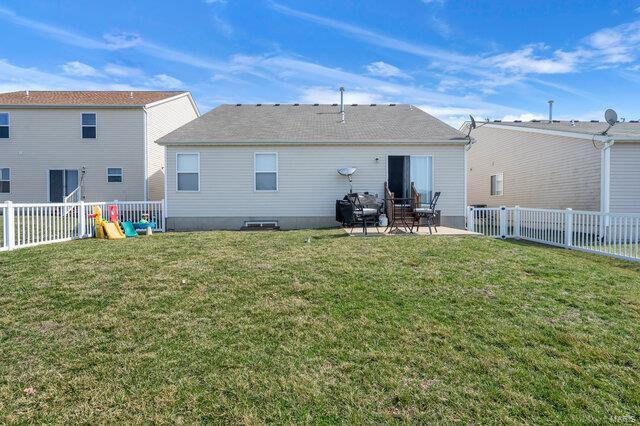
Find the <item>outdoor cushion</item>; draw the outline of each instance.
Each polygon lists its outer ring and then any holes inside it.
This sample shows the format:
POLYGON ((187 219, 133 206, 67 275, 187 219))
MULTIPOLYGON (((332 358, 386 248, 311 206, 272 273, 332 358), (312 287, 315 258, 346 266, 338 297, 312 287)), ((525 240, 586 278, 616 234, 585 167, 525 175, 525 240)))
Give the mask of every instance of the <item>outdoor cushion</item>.
POLYGON ((372 216, 377 215, 378 211, 376 208, 365 208, 367 207, 363 208, 361 212, 359 211, 356 212, 358 213, 367 216, 372 216))

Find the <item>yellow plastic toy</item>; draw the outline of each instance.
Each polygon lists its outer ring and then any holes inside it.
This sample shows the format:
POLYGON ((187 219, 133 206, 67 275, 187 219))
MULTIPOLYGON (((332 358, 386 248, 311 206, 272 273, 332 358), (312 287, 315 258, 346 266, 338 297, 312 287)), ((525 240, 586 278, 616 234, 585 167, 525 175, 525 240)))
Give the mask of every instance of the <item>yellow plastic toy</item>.
POLYGON ((102 211, 99 206, 94 206, 93 210, 93 214, 89 215, 89 217, 94 218, 95 224, 95 232, 96 238, 105 239, 124 239, 125 235, 120 227, 117 222, 109 222, 102 218, 102 211))

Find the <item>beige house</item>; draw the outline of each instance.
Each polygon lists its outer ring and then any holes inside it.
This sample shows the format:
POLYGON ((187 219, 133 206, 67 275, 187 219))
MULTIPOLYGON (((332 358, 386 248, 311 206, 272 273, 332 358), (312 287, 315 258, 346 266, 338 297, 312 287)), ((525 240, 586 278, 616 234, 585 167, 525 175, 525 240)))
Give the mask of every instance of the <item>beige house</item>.
POLYGON ((343 116, 338 105, 237 105, 221 106, 160 139, 157 143, 166 146, 167 182, 166 186, 167 224, 170 229, 236 229, 257 223, 276 224, 283 229, 337 226, 335 218, 335 202, 351 190, 347 178, 336 173, 339 168, 356 167, 352 184, 354 192, 376 194, 382 199, 385 181, 396 195, 407 193, 413 181, 424 200, 430 200, 433 192, 442 192, 437 208, 444 226, 464 227, 465 201, 465 135, 411 105, 348 105, 343 116))
POLYGON ((468 153, 468 204, 473 205, 485 205, 492 207, 503 205, 539 208, 570 208, 577 210, 601 211, 616 213, 640 213, 640 125, 637 121, 617 123, 604 134, 608 127, 608 123, 593 121, 588 122, 535 120, 531 122, 494 122, 482 123, 470 133, 474 141, 468 153))
POLYGON ((199 116, 197 107, 189 92, 163 91, 21 91, 0 94, 0 203, 9 200, 15 202, 54 202, 84 200, 88 201, 107 200, 160 200, 164 194, 164 149, 154 141, 199 116))

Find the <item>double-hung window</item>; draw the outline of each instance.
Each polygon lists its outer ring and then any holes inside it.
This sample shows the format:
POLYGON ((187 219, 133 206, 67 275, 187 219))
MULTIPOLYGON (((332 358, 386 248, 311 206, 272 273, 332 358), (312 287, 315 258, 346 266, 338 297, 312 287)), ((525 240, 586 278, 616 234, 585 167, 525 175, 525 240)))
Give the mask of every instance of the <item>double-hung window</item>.
POLYGON ((108 168, 107 169, 107 182, 110 183, 122 183, 123 181, 123 168, 110 167, 108 168))
POLYGON ((0 193, 4 193, 6 194, 10 193, 11 189, 10 187, 11 183, 11 172, 9 168, 0 168, 0 193))
POLYGON ((498 173, 500 174, 492 175, 491 178, 490 185, 491 183, 490 195, 495 196, 502 196, 503 194, 503 173, 498 173))
POLYGON ((255 153, 254 156, 255 186, 254 187, 255 191, 278 191, 278 157, 277 153, 255 153))
POLYGON ((9 113, 7 112, 0 112, 0 139, 8 139, 9 137, 9 130, 10 126, 9 113))
POLYGON ((177 191, 199 191, 200 179, 200 164, 199 153, 177 153, 177 191))
POLYGON ((97 139, 97 118, 96 113, 81 113, 81 130, 83 139, 97 139))

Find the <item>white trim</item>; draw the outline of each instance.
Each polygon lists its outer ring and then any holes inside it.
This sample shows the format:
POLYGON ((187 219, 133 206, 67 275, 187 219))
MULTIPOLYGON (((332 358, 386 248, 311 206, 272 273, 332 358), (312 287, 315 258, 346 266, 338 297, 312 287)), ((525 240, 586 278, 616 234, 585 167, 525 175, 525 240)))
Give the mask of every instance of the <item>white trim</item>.
POLYGON ((279 192, 279 157, 278 152, 254 152, 253 183, 253 188, 254 192, 279 192), (276 173, 276 190, 258 190, 256 187, 257 182, 256 181, 256 173, 276 173), (275 171, 256 171, 256 161, 257 155, 275 155, 276 159, 275 171))
POLYGON ((611 149, 612 144, 607 144, 601 151, 601 183, 600 206, 600 211, 604 213, 610 213, 610 189, 611 161, 610 157, 611 149))
POLYGON ((13 190, 12 177, 13 179, 11 167, 0 166, 0 182, 6 182, 2 178, 1 170, 4 169, 8 169, 9 171, 9 180, 8 180, 10 188, 9 192, 0 192, 0 194, 3 194, 4 196, 13 194, 13 190))
POLYGON ((436 176, 435 169, 436 171, 435 158, 436 156, 432 153, 427 154, 417 154, 413 155, 407 154, 387 154, 385 158, 385 182, 389 182, 388 167, 388 158, 391 156, 412 157, 431 157, 431 182, 432 186, 431 190, 432 196, 437 192, 436 187, 436 176))
MULTIPOLYGON (((164 210, 163 208, 165 218, 168 217, 167 211, 168 203, 169 205, 168 198, 168 150, 165 146, 163 156, 164 158, 164 178, 163 176, 164 184, 164 210)), ((177 187, 177 180, 176 182, 176 189, 177 187)), ((177 170, 177 163, 176 168, 177 170)))
POLYGON ((92 141, 90 140, 97 141, 98 139, 98 116, 97 112, 87 111, 81 111, 80 114, 80 119, 81 123, 80 130, 81 128, 80 136, 81 140, 85 141, 86 140, 92 141), (82 118, 84 114, 94 114, 95 116, 95 125, 84 125, 82 122, 82 118), (85 127, 95 127, 95 138, 84 138, 83 135, 83 128, 85 127))
MULTIPOLYGON (((7 114, 7 123, 9 123, 5 126, 8 128, 8 137, 6 138, 0 138, 0 142, 3 141, 11 141, 11 115, 9 111, 0 111, 0 114, 7 114)), ((5 127, 4 125, 0 125, 0 127, 5 127)))
POLYGON ((216 141, 189 140, 171 141, 163 141, 161 137, 155 142, 160 145, 176 147, 185 146, 286 146, 346 146, 344 147, 358 146, 413 145, 418 146, 441 145, 463 146, 467 144, 468 139, 452 140, 414 140, 410 139, 384 140, 374 140, 364 141, 356 140, 352 141, 336 140, 311 140, 303 142, 299 140, 282 140, 278 141, 260 140, 216 141))
MULTIPOLYGON (((201 184, 201 177, 200 156, 200 152, 176 152, 176 161, 175 165, 176 175, 176 192, 187 193, 191 192, 192 193, 200 192, 201 184), (178 177, 179 173, 178 166, 178 155, 197 155, 198 161, 198 167, 197 171, 198 177, 198 190, 180 190, 178 187, 178 177)), ((192 172, 181 172, 184 173, 194 173, 192 172)))
POLYGON ((107 184, 123 184, 124 182, 124 168, 119 166, 107 166, 106 168, 107 184), (110 182, 109 180, 109 176, 117 176, 119 175, 117 174, 109 174, 109 169, 120 169, 120 173, 119 176, 121 177, 121 181, 119 182, 110 182))

